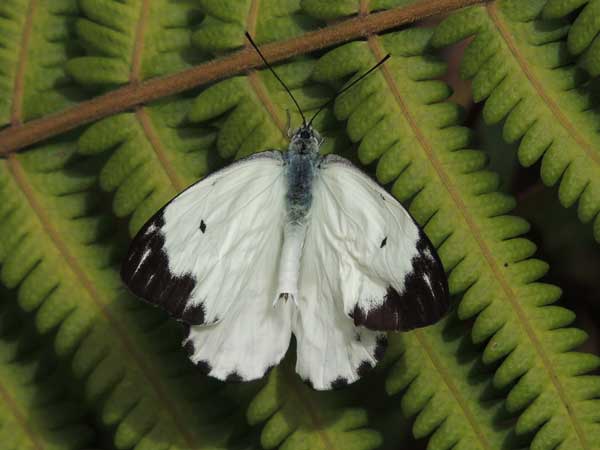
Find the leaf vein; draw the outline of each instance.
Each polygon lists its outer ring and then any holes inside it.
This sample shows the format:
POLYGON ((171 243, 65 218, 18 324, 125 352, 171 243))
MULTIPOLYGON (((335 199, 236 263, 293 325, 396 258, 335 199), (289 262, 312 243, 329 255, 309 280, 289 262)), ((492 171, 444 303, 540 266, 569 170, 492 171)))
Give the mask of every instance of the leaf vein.
POLYGON ((25 87, 25 75, 27 64, 29 47, 33 26, 33 20, 37 6, 37 0, 30 0, 27 10, 20 46, 17 64, 17 68, 13 88, 12 108, 11 115, 11 126, 21 125, 23 120, 23 103, 25 87))

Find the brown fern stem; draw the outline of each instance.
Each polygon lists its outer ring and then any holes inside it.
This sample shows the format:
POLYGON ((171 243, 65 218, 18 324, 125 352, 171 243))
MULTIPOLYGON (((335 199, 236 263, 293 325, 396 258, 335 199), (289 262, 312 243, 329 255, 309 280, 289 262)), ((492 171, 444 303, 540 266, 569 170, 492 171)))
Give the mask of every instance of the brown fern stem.
MULTIPOLYGON (((134 107, 145 103, 194 88, 244 71, 262 66, 262 62, 256 53, 250 49, 246 48, 232 54, 171 75, 150 79, 141 83, 131 83, 108 93, 46 117, 21 124, 13 125, 0 132, 0 155, 6 155, 48 138, 73 129, 99 119, 134 107)), ((423 19, 476 4, 484 3, 488 0, 427 0, 406 6, 370 14, 360 15, 321 29, 288 40, 270 43, 260 47, 268 61, 275 62, 387 30, 423 19)))

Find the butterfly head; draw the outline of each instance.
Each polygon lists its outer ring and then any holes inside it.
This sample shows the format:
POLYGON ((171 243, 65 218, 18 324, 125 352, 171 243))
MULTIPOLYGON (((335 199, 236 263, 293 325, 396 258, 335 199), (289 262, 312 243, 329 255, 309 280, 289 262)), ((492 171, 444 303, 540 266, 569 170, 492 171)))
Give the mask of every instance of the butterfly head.
POLYGON ((320 147, 323 142, 323 139, 319 133, 310 125, 304 125, 295 130, 291 137, 291 141, 289 147, 289 151, 304 154, 314 154, 318 153, 320 147))

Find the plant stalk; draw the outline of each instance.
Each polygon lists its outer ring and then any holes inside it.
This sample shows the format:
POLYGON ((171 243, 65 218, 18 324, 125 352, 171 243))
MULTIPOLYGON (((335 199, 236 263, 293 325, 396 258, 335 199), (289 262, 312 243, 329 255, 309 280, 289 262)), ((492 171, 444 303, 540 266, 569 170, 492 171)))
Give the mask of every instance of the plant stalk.
MULTIPOLYGON (((141 82, 133 82, 105 94, 50 115, 21 124, 17 124, 0 131, 0 156, 21 150, 33 144, 110 115, 133 108, 139 105, 184 91, 252 69, 263 67, 263 62, 254 50, 246 48, 226 56, 167 76, 154 78, 141 82)), ((374 13, 356 16, 317 30, 283 41, 274 42, 261 46, 261 50, 269 62, 276 62, 355 39, 364 37, 433 16, 446 13, 469 6, 486 2, 486 0, 425 0, 410 5, 374 13)))

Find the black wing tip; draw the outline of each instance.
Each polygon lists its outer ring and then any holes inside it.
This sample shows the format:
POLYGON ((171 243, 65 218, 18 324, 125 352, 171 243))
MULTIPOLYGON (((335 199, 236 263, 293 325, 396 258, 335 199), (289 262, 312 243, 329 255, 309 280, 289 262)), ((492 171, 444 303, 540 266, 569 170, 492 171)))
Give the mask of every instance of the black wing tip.
POLYGON ((382 304, 376 308, 366 311, 356 306, 351 316, 357 326, 361 325, 374 330, 399 331, 409 331, 413 329, 433 325, 446 316, 450 308, 450 301, 448 281, 441 262, 433 246, 425 235, 421 232, 416 245, 418 252, 412 261, 412 271, 406 275, 403 292, 398 292, 393 286, 388 285, 382 304))
POLYGON ((160 308, 179 321, 192 325, 204 325, 206 318, 204 304, 188 305, 191 294, 196 285, 196 279, 189 274, 181 275, 175 275, 169 271, 169 261, 164 249, 165 239, 161 231, 165 223, 162 209, 141 228, 132 241, 130 245, 127 257, 121 266, 120 275, 123 282, 133 294, 150 304, 160 308))

